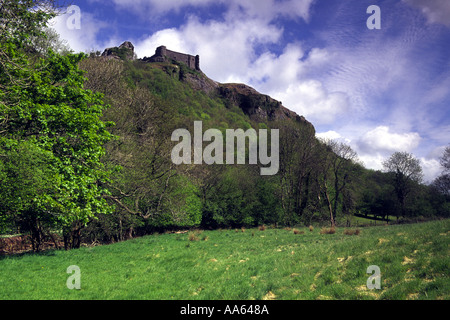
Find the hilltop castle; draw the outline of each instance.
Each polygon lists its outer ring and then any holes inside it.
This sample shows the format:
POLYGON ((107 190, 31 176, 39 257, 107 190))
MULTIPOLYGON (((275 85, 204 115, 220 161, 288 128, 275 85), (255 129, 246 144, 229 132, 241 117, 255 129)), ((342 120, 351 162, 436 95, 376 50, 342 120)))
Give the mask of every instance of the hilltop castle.
MULTIPOLYGON (((150 57, 145 57, 141 60, 148 62, 166 62, 170 63, 172 60, 183 63, 191 69, 197 71, 201 71, 200 68, 199 55, 194 56, 169 50, 165 46, 161 46, 156 49, 154 55, 150 57)), ((134 47, 132 43, 127 40, 118 47, 114 47, 105 49, 101 56, 108 59, 119 59, 134 60, 135 58, 134 47)))
POLYGON ((164 46, 159 46, 156 50, 154 55, 148 58, 146 57, 143 58, 144 61, 153 62, 170 62, 170 59, 186 64, 189 68, 195 70, 200 71, 199 55, 194 56, 173 51, 169 50, 164 46))

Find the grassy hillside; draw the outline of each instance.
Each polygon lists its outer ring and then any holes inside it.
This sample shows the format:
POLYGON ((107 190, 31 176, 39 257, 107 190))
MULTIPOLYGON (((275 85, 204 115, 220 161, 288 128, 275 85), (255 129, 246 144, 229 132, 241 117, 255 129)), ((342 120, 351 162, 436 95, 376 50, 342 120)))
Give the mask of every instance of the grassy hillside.
POLYGON ((359 229, 359 234, 347 235, 344 228, 337 228, 335 234, 322 234, 319 228, 280 229, 266 228, 216 230, 152 235, 106 246, 89 247, 68 251, 50 251, 39 254, 27 254, 0 258, 0 299, 239 299, 278 299, 282 300, 311 299, 449 299, 450 288, 449 273, 449 241, 450 219, 419 224, 382 226, 359 229), (69 275, 65 270, 71 265, 78 265, 81 271, 81 290, 70 290, 65 286, 69 275), (381 289, 368 290, 366 285, 369 275, 365 272, 370 265, 378 265, 381 272, 381 289))

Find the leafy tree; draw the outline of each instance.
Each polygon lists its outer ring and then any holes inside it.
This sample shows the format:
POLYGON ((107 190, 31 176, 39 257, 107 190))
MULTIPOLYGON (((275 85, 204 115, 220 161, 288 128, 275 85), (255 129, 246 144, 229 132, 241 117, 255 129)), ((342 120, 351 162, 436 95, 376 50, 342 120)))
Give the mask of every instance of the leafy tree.
POLYGON ((0 25, 3 30, 0 37, 0 88, 4 89, 0 92, 0 155, 2 183, 0 189, 0 196, 5 205, 0 208, 0 214, 7 216, 13 216, 17 221, 27 222, 38 251, 42 234, 41 221, 46 221, 63 230, 66 248, 80 246, 80 230, 99 213, 107 213, 111 209, 102 196, 108 193, 104 186, 109 174, 100 161, 105 152, 104 145, 112 137, 107 130, 108 123, 99 120, 105 107, 100 95, 83 88, 85 78, 77 65, 86 55, 80 54, 63 56, 56 54, 49 50, 45 56, 30 55, 27 50, 27 40, 31 37, 40 36, 44 24, 52 15, 49 1, 1 1, 0 25))
POLYGON ((55 29, 46 27, 42 29, 42 34, 37 36, 31 37, 30 41, 32 49, 36 51, 40 55, 46 55, 49 49, 50 49, 54 52, 59 54, 66 55, 73 52, 70 47, 67 41, 60 38, 59 34, 57 33, 55 29))
POLYGON ((402 217, 405 217, 405 205, 408 196, 417 184, 421 183, 423 176, 422 169, 420 165, 420 161, 411 154, 406 152, 395 152, 391 157, 383 162, 383 166, 386 172, 392 173, 394 177, 392 181, 395 192, 401 208, 402 217))
POLYGON ((272 125, 280 129, 280 167, 278 176, 279 178, 281 204, 284 212, 283 222, 289 224, 294 224, 297 220, 303 216, 310 200, 313 180, 312 182, 313 171, 317 169, 315 165, 319 149, 318 141, 315 138, 315 133, 313 128, 299 124, 295 122, 280 121, 272 125))

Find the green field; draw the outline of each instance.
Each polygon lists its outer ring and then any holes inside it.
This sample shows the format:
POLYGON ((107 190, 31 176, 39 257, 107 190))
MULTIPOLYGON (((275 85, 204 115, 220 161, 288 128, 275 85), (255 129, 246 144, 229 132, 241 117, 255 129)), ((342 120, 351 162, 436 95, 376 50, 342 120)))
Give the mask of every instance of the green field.
POLYGON ((180 234, 172 233, 152 235, 106 246, 86 247, 70 251, 49 251, 38 254, 25 254, 0 258, 0 299, 203 299, 230 299, 245 300, 278 299, 282 300, 309 299, 450 299, 449 261, 449 241, 450 219, 417 224, 382 226, 359 228, 360 234, 344 235, 345 228, 337 228, 335 234, 321 234, 318 227, 311 231, 307 228, 298 228, 296 234, 290 229, 260 229, 201 231, 180 234), (81 272, 81 290, 68 290, 66 282, 70 275, 66 271, 70 265, 77 265, 81 272), (381 288, 369 290, 366 285, 369 275, 366 271, 371 264, 380 267, 381 288))

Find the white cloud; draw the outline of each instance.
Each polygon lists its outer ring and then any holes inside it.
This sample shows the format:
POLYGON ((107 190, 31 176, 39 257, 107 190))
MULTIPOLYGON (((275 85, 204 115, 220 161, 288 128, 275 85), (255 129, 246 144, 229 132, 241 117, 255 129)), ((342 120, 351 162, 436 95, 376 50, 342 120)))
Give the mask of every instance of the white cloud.
POLYGON ((199 8, 211 5, 221 4, 226 6, 228 10, 226 14, 229 16, 243 15, 248 18, 253 19, 261 19, 269 21, 281 16, 293 19, 301 18, 307 21, 309 17, 310 8, 315 0, 285 0, 281 1, 273 0, 244 1, 240 0, 147 0, 113 0, 120 10, 128 10, 141 15, 142 17, 151 18, 169 12, 173 11, 178 13, 187 7, 192 6, 199 8))
POLYGON ((75 12, 69 12, 57 16, 49 21, 48 26, 56 30, 61 39, 67 40, 70 48, 76 52, 87 52, 93 50, 102 50, 107 47, 112 46, 112 44, 116 45, 117 39, 112 35, 106 43, 99 43, 96 36, 108 26, 105 22, 99 21, 91 14, 87 12, 81 12, 79 28, 75 28, 72 23, 73 21, 75 12))
POLYGON ((323 140, 337 140, 343 137, 337 132, 332 130, 329 131, 320 133, 316 133, 316 137, 323 140))
POLYGON ((358 149, 365 154, 381 153, 401 151, 411 152, 419 145, 421 138, 417 132, 397 133, 390 132, 390 128, 386 126, 379 126, 374 129, 367 132, 357 141, 358 149))
POLYGON ((270 21, 280 16, 292 19, 301 18, 306 21, 309 21, 310 8, 315 0, 285 0, 283 1, 269 0, 249 1, 235 0, 222 0, 222 2, 231 4, 230 14, 235 14, 240 11, 242 11, 249 16, 270 21))
POLYGON ((334 122, 339 117, 345 114, 349 105, 347 95, 341 92, 328 92, 321 82, 314 80, 299 80, 287 86, 284 90, 277 92, 272 92, 272 96, 282 101, 283 105, 297 113, 304 116, 309 120, 316 124, 327 124, 334 122))
POLYGON ((387 159, 387 156, 384 156, 380 154, 374 154, 372 155, 368 154, 364 154, 362 155, 358 154, 359 159, 360 159, 364 166, 364 167, 375 170, 379 170, 381 171, 383 169, 382 162, 387 159))
POLYGON ((430 23, 440 23, 450 27, 450 1, 446 0, 402 0, 408 4, 421 9, 421 10, 427 18, 430 23))
POLYGON ((421 157, 419 160, 421 160, 420 161, 424 176, 424 182, 426 183, 430 183, 438 176, 439 176, 442 171, 442 168, 438 159, 429 159, 421 157))

